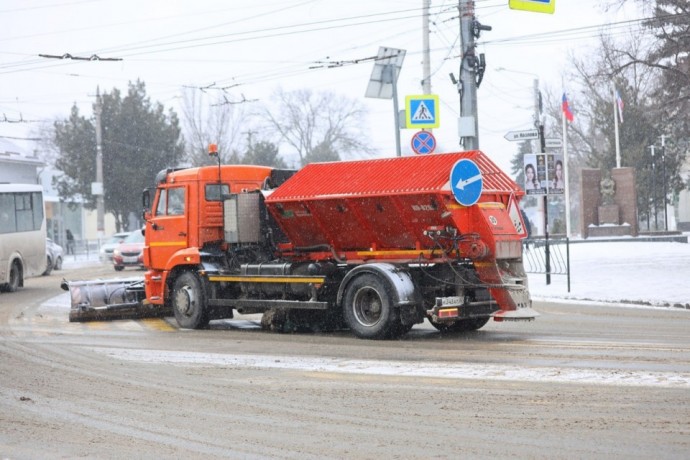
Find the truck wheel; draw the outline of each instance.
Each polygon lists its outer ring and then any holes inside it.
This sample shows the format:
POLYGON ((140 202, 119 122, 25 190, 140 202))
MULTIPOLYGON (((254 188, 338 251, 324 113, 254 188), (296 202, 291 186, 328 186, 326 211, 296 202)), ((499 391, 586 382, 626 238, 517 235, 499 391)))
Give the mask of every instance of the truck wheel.
POLYGON ((22 278, 21 269, 19 264, 16 260, 12 265, 10 269, 9 278, 9 283, 5 285, 7 292, 16 292, 21 284, 21 276, 22 278))
POLYGON ((205 293, 202 287, 202 282, 197 274, 188 271, 183 273, 175 280, 171 298, 174 314, 177 322, 181 328, 194 329, 198 329, 205 328, 209 322, 208 313, 206 310, 206 305, 205 293))
POLYGON ((353 279, 347 288, 343 303, 343 312, 346 323, 357 337, 369 339, 384 339, 397 337, 405 331, 400 326, 399 317, 391 302, 390 296, 383 281, 375 275, 363 274, 353 279))
POLYGON ((491 317, 482 317, 478 318, 473 318, 461 319, 451 323, 447 323, 435 322, 430 319, 431 324, 438 330, 443 333, 451 333, 471 331, 477 330, 486 325, 490 318, 491 317))

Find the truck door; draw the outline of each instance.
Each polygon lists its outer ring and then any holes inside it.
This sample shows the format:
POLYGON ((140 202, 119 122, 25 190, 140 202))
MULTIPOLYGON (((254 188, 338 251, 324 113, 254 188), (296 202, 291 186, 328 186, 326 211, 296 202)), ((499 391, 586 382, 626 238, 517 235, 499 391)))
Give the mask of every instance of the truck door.
POLYGON ((153 214, 147 225, 146 233, 148 244, 150 268, 161 270, 165 269, 170 259, 177 251, 188 247, 189 197, 185 185, 183 185, 161 188, 158 194, 158 201, 154 203, 153 214))

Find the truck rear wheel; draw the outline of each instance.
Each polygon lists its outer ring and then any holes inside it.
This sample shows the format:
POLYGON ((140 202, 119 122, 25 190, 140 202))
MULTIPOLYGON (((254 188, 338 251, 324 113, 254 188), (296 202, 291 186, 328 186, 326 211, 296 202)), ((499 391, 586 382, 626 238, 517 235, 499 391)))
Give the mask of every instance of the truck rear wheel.
POLYGON ((208 325, 209 321, 208 313, 206 307, 206 297, 203 289, 202 282, 198 275, 194 272, 186 271, 175 280, 171 297, 174 314, 177 322, 181 328, 194 329, 199 329, 204 328, 208 325))
POLYGON ((348 286, 343 301, 343 312, 346 323, 357 337, 369 339, 383 339, 394 338, 405 332, 400 326, 399 316, 392 304, 391 299, 385 284, 379 277, 371 274, 363 274, 353 279, 348 286))

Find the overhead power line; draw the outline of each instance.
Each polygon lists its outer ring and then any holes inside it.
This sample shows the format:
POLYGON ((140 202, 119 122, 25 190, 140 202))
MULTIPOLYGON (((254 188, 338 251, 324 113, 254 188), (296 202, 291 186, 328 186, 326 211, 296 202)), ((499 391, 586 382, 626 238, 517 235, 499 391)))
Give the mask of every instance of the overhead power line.
POLYGON ((259 100, 257 99, 248 99, 243 95, 245 94, 241 94, 241 99, 236 101, 230 100, 224 94, 223 97, 224 101, 220 103, 212 104, 210 105, 213 107, 227 105, 234 105, 246 103, 251 102, 256 102, 259 100))
POLYGON ((42 54, 37 55, 42 58, 61 59, 77 60, 88 61, 122 61, 122 58, 103 58, 97 55, 98 54, 93 54, 87 57, 81 56, 75 56, 69 53, 64 54, 60 55, 42 54))
POLYGON ((9 119, 3 112, 3 116, 0 120, 0 123, 33 123, 40 122, 40 120, 25 120, 21 114, 20 115, 19 119, 9 119))

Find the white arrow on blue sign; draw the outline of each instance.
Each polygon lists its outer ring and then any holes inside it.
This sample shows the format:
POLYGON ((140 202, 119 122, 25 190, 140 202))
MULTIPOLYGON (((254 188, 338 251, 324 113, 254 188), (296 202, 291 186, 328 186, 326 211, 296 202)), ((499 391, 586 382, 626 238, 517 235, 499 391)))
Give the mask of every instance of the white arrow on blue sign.
POLYGON ((469 159, 460 159, 452 168, 450 174, 450 183, 453 194, 457 202, 465 206, 470 206, 475 204, 480 198, 483 188, 483 178, 480 170, 476 163, 469 159))

